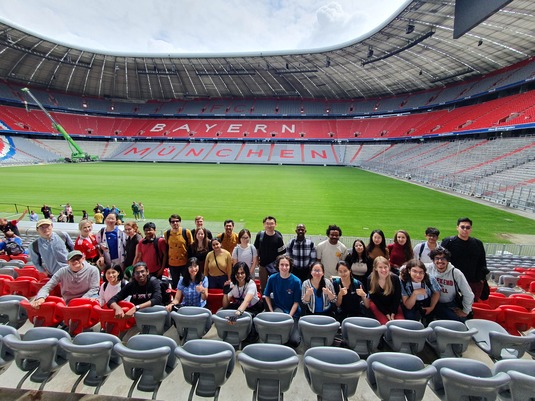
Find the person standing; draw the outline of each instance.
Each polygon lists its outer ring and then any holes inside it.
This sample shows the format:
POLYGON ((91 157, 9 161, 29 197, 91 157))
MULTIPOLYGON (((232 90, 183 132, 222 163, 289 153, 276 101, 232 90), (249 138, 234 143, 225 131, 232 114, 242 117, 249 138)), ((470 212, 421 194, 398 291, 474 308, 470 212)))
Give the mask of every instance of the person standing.
POLYGON ((97 262, 97 266, 102 269, 107 266, 119 264, 124 271, 124 258, 126 242, 126 235, 118 226, 118 217, 116 213, 110 211, 104 221, 106 226, 100 229, 96 236, 99 247, 100 258, 97 262))
POLYGON ((445 238, 440 245, 451 252, 451 263, 463 273, 471 288, 475 298, 475 302, 479 302, 486 277, 489 272, 486 261, 486 253, 483 244, 480 240, 470 236, 472 231, 472 220, 467 217, 458 218, 457 225, 457 235, 445 238))
POLYGON ((51 209, 48 205, 44 204, 41 208, 41 211, 43 215, 44 219, 51 219, 51 209))
POLYGON ((131 207, 135 221, 136 219, 136 222, 139 218, 139 207, 138 205, 134 200, 131 206, 131 207))
POLYGON ((387 247, 390 256, 389 260, 391 267, 391 271, 399 275, 400 268, 408 261, 414 258, 413 249, 411 242, 410 236, 408 232, 404 230, 398 230, 395 234, 393 243, 388 245, 387 247))
POLYGON ((103 213, 99 210, 97 209, 95 212, 94 217, 95 223, 98 224, 102 224, 104 221, 104 217, 103 213))
POLYGON ((286 248, 286 254, 293 260, 294 264, 293 274, 299 278, 303 283, 310 278, 310 267, 312 263, 316 261, 317 255, 315 246, 313 241, 305 237, 306 232, 306 226, 303 224, 298 224, 295 229, 296 237, 291 239, 286 248))
POLYGON ((428 254, 438 246, 438 240, 440 232, 437 228, 433 227, 427 227, 425 233, 426 241, 422 243, 417 245, 413 248, 414 256, 416 259, 420 260, 425 263, 431 263, 433 262, 428 254))
POLYGON ((139 215, 140 219, 144 221, 145 219, 144 210, 144 206, 142 202, 141 201, 138 203, 139 215))
POLYGON ((62 268, 68 266, 67 259, 68 253, 74 249, 74 245, 71 238, 64 232, 55 233, 53 230, 53 224, 51 220, 47 219, 42 219, 37 222, 36 227, 39 237, 30 244, 30 256, 33 264, 37 270, 44 272, 51 276, 62 268))
POLYGON ((195 238, 196 231, 199 229, 205 228, 207 238, 210 240, 214 237, 213 236, 210 230, 206 229, 204 226, 204 217, 200 215, 199 215, 195 217, 195 228, 191 230, 191 235, 192 233, 193 238, 195 238))
POLYGON ((96 237, 92 232, 92 227, 93 223, 87 220, 83 220, 78 223, 80 233, 76 240, 75 239, 74 249, 80 251, 84 254, 85 258, 90 264, 94 264, 98 261, 99 257, 98 243, 96 237))
POLYGON ((164 236, 167 246, 166 255, 166 264, 170 272, 172 280, 172 288, 176 289, 181 275, 187 274, 188 250, 193 241, 192 233, 188 229, 181 227, 181 217, 177 214, 172 214, 168 220, 172 228, 165 232, 164 236))
POLYGON ((226 282, 231 280, 232 262, 232 258, 230 253, 222 248, 218 238, 216 237, 211 240, 211 246, 213 250, 209 252, 206 256, 204 268, 204 276, 208 277, 208 282, 209 288, 216 288, 223 289, 226 282))
POLYGON ((158 238, 156 234, 156 225, 152 222, 144 223, 143 230, 145 235, 144 239, 137 244, 135 257, 133 263, 135 265, 139 262, 144 262, 149 270, 150 275, 161 279, 165 265, 166 241, 163 237, 158 238))
POLYGON ((241 230, 238 234, 238 239, 239 243, 234 249, 232 253, 232 262, 233 266, 239 262, 243 262, 249 267, 250 275, 253 280, 255 279, 255 271, 258 264, 258 256, 257 251, 254 245, 250 244, 251 234, 249 230, 245 228, 241 230))
POLYGON ((278 256, 285 254, 286 251, 282 234, 276 230, 276 218, 272 216, 266 216, 263 220, 264 230, 257 233, 254 244, 258 254, 259 260, 259 276, 261 292, 263 292, 267 282, 268 276, 277 272, 275 261, 278 256))
POLYGON ((238 233, 233 232, 234 226, 234 222, 231 218, 224 221, 224 232, 218 235, 222 248, 226 250, 231 254, 238 243, 238 233))
POLYGON ((345 260, 348 253, 347 247, 338 239, 342 236, 342 229, 336 225, 329 225, 326 231, 328 239, 319 243, 317 247, 317 260, 323 263, 325 267, 325 277, 330 278, 336 274, 336 266, 339 261, 345 260))

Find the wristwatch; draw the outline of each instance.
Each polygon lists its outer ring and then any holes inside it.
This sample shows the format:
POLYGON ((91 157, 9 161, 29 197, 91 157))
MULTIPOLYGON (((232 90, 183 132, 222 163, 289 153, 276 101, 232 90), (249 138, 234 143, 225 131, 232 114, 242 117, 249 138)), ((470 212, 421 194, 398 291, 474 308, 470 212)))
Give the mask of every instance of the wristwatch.
POLYGON ((139 311, 140 309, 140 305, 136 305, 135 307, 136 311, 139 311))

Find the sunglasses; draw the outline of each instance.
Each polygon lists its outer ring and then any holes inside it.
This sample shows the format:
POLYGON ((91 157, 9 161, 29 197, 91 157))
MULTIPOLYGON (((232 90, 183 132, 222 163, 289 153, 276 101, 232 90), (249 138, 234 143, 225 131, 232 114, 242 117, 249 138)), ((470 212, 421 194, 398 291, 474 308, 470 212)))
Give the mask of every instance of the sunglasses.
POLYGON ((471 226, 467 225, 469 226, 462 225, 458 227, 463 230, 470 230, 471 228, 471 226))

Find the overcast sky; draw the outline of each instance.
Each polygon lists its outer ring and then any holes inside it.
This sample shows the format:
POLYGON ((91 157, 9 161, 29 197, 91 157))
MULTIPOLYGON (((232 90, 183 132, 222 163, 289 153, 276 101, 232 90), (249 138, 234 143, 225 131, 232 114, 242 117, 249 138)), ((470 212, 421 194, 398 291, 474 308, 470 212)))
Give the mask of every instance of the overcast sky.
POLYGON ((368 32, 389 17, 407 1, 403 0, 172 0, 145 1, 139 0, 54 0, 46 2, 42 0, 0 1, 0 18, 42 35, 76 47, 99 49, 107 52, 158 53, 168 54, 185 53, 246 52, 310 49, 331 46, 354 39, 368 32))

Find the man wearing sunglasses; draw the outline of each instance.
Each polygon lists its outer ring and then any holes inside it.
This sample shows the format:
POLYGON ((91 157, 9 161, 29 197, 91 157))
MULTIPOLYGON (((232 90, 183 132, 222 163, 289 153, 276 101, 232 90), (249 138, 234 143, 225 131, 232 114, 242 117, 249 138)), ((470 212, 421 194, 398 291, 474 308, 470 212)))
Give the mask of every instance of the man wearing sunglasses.
POLYGON ((451 263, 457 268, 463 272, 474 294, 475 302, 479 301, 486 279, 486 275, 490 272, 487 268, 485 250, 482 242, 478 239, 470 236, 472 228, 472 220, 467 217, 458 218, 457 225, 457 235, 450 237, 444 239, 441 244, 442 247, 449 250, 451 254, 451 263))

